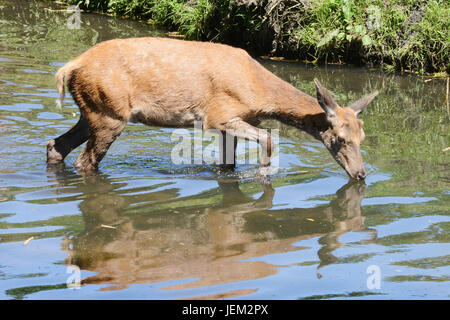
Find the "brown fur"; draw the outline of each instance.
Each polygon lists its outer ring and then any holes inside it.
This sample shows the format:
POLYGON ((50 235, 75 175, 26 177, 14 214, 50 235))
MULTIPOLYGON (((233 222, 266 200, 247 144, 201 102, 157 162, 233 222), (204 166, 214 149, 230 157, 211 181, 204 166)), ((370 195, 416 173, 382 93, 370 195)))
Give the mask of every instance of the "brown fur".
MULTIPOLYGON (((111 144, 120 134, 127 122, 139 122, 149 125, 172 127, 192 127, 194 120, 203 121, 205 129, 227 130, 238 136, 261 142, 269 159, 263 157, 262 166, 270 165, 271 136, 250 124, 261 118, 275 118, 304 130, 325 143, 338 162, 340 161, 328 146, 327 141, 335 132, 325 133, 342 120, 352 128, 348 138, 359 145, 360 135, 357 126, 355 112, 340 108, 332 121, 322 105, 314 98, 300 91, 271 73, 248 55, 245 51, 225 45, 160 38, 136 38, 105 41, 93 47, 60 69, 57 74, 57 86, 61 96, 60 103, 64 95, 64 81, 80 109, 83 121, 66 134, 47 143, 47 163, 61 162, 69 152, 88 139, 86 147, 75 163, 76 167, 84 171, 95 170, 111 144)), ((343 165, 344 169, 354 178, 358 175, 343 165)), ((369 102, 356 105, 361 110, 369 102)), ((357 161, 363 163, 359 153, 357 161)))

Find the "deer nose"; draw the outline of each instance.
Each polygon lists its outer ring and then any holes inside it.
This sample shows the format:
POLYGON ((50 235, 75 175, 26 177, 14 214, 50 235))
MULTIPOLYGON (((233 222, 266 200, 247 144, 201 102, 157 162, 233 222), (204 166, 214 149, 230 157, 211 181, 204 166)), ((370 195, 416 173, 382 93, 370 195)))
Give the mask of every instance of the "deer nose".
POLYGON ((366 176, 366 174, 364 170, 360 172, 358 172, 357 176, 357 180, 363 180, 366 176))

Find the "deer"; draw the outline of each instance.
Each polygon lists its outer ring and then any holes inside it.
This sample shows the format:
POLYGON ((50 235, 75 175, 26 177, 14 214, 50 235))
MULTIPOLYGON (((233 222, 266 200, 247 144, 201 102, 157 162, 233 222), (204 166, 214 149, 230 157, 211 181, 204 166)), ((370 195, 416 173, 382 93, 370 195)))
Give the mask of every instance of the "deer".
MULTIPOLYGON (((360 146, 364 139, 363 121, 356 118, 378 94, 378 90, 345 107, 339 106, 330 93, 314 78, 317 98, 304 93, 265 68, 245 50, 224 44, 157 37, 142 38, 114 39, 98 43, 59 69, 56 74, 56 82, 59 95, 57 104, 62 107, 66 86, 80 110, 80 118, 74 127, 60 136, 47 142, 46 146, 48 166, 61 163, 70 152, 87 141, 86 146, 76 160, 74 166, 79 172, 90 173, 95 172, 111 145, 121 133, 128 122, 169 128, 192 127, 195 121, 202 122, 204 130, 218 130, 228 136, 255 141, 261 146, 260 169, 267 168, 270 164, 272 141, 270 134, 257 126, 262 119, 274 119, 303 131, 322 142, 335 160, 352 179, 361 180, 366 176, 360 146)), ((234 167, 236 143, 227 144, 222 141, 220 148, 221 165, 234 167)))

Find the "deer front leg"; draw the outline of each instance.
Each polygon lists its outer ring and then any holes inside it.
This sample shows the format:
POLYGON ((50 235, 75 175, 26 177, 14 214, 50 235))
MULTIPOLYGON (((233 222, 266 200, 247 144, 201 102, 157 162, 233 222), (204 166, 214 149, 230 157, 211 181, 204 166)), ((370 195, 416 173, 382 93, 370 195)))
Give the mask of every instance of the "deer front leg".
POLYGON ((219 141, 220 163, 221 170, 227 171, 229 170, 233 170, 235 167, 236 150, 237 144, 237 137, 233 135, 226 131, 221 131, 221 138, 219 141))
POLYGON ((232 135, 239 138, 243 138, 258 142, 261 145, 260 163, 261 168, 268 167, 270 164, 271 150, 272 148, 271 143, 271 137, 267 130, 257 128, 251 125, 239 118, 234 118, 227 122, 224 126, 227 132, 232 135))

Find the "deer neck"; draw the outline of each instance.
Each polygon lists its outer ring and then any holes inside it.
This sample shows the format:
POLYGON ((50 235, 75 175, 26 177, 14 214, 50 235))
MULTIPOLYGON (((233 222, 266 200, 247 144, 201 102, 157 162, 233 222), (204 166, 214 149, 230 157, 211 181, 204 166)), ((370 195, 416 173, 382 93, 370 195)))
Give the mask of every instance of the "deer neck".
POLYGON ((296 127, 308 133, 317 139, 321 140, 321 133, 327 129, 328 125, 325 113, 318 103, 316 99, 305 93, 297 89, 293 86, 279 78, 274 89, 269 89, 270 95, 268 104, 272 106, 268 116, 288 125, 296 127))

